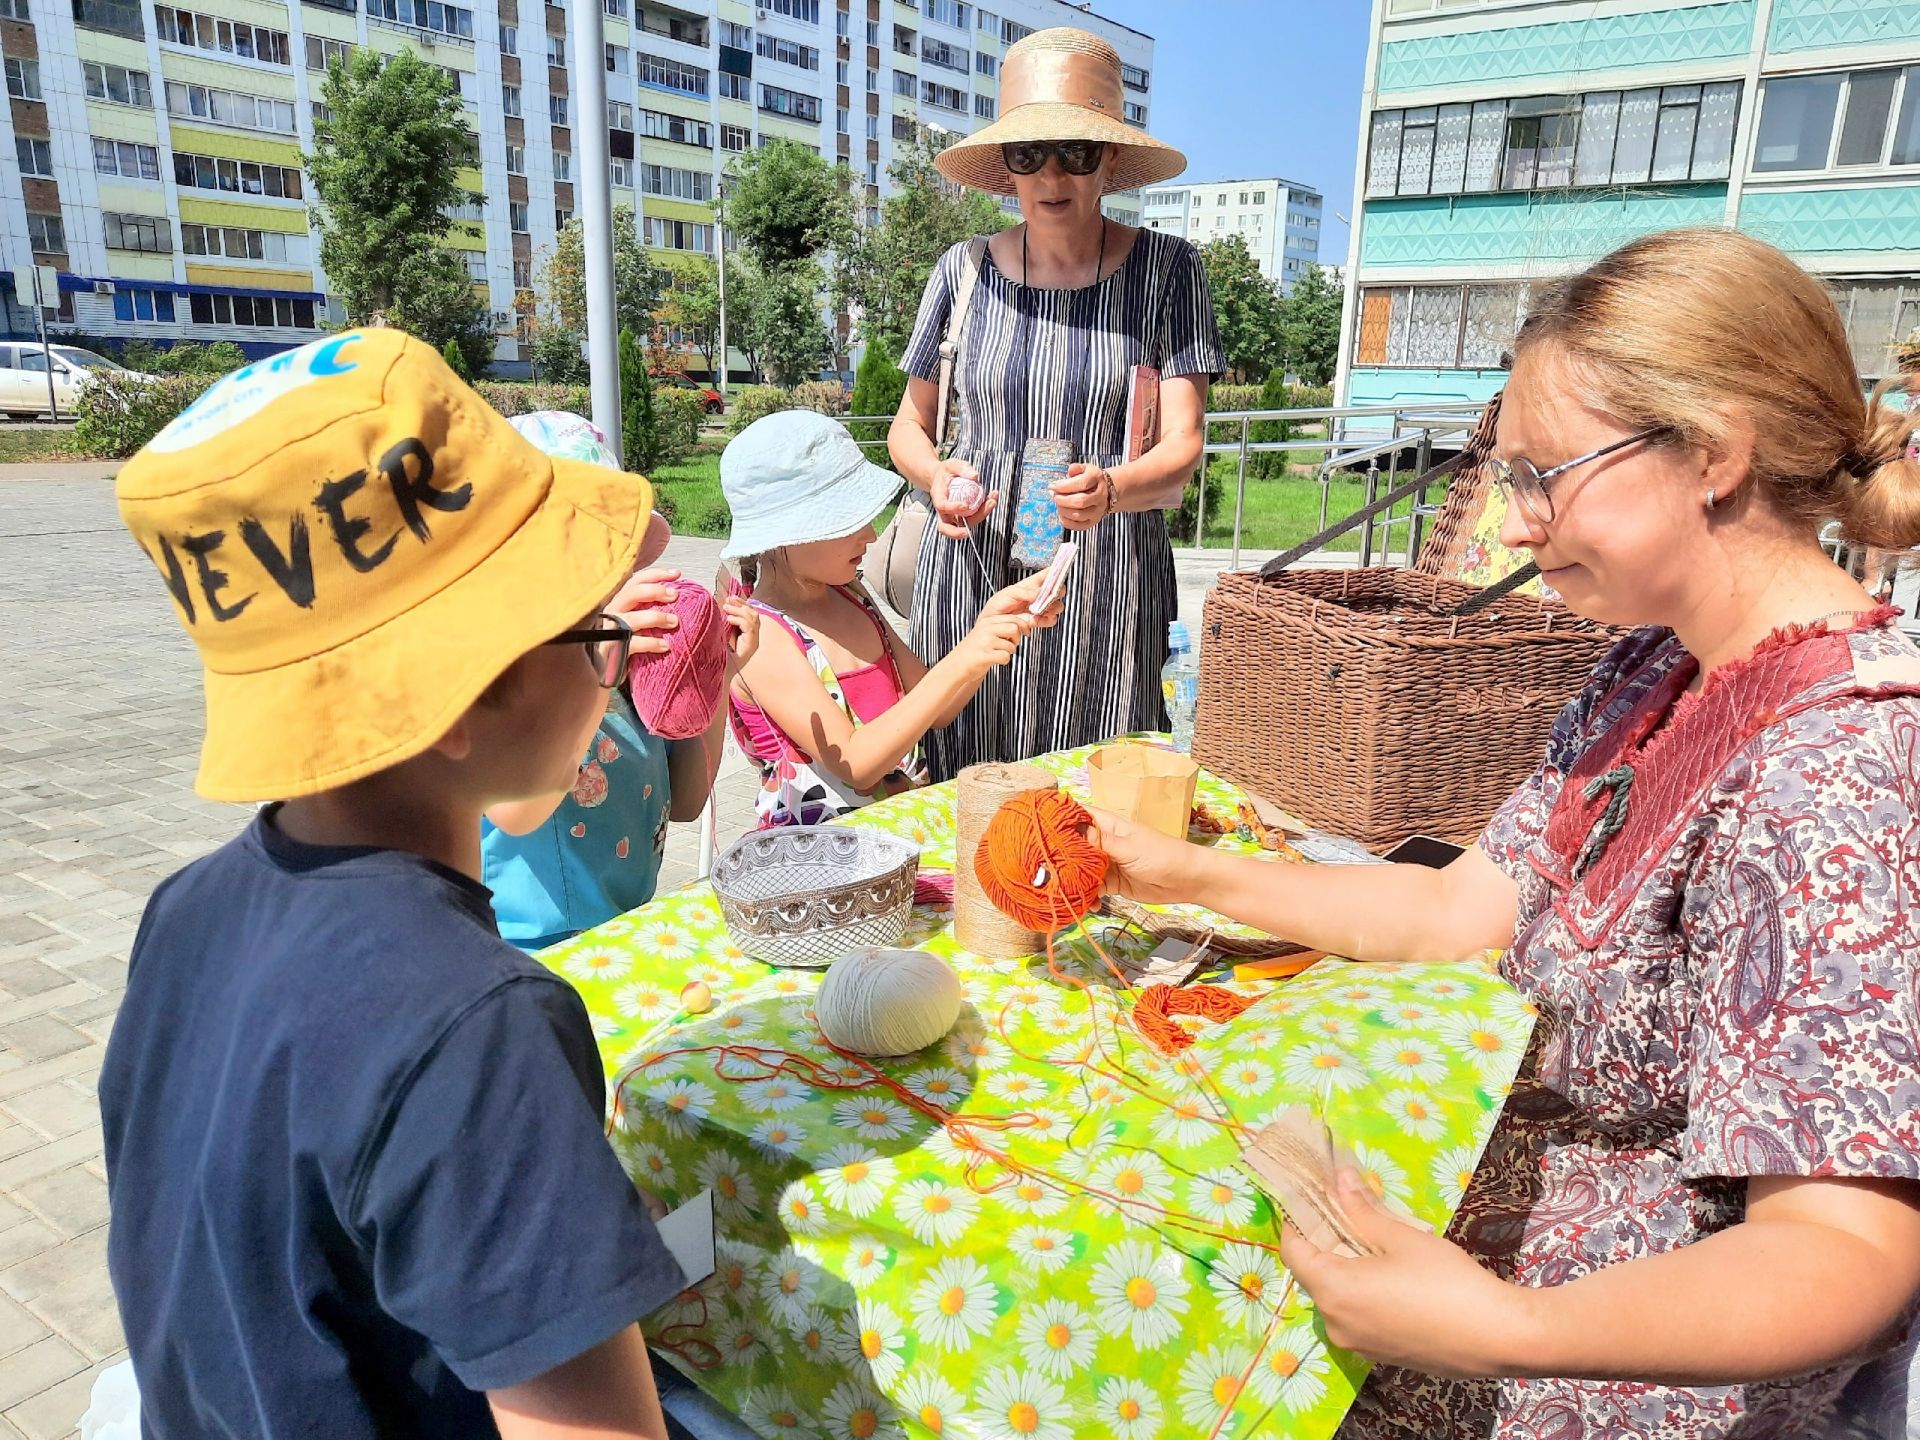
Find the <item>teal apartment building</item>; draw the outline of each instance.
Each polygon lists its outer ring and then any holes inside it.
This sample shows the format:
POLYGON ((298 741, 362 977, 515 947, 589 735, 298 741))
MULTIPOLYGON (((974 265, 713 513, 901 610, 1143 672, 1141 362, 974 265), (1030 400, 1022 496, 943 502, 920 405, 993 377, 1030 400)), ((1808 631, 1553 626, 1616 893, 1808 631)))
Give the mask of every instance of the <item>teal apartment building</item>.
POLYGON ((1337 395, 1343 405, 1455 403, 1485 400, 1505 382, 1501 359, 1524 316, 1531 284, 1576 269, 1635 235, 1678 226, 1732 224, 1779 245, 1829 284, 1845 316, 1862 376, 1871 380, 1894 370, 1893 346, 1920 325, 1920 0, 1373 0, 1337 395))

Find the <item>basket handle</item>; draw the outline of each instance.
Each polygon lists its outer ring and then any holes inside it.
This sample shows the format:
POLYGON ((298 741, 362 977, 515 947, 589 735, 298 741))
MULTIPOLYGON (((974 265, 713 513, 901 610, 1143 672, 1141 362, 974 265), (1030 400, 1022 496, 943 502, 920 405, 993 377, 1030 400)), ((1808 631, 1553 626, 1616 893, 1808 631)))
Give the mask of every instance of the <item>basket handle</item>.
POLYGON ((1270 560, 1259 569, 1259 579, 1269 579, 1300 559, 1319 549, 1328 541, 1346 533, 1452 472, 1460 463, 1464 451, 1430 468, 1415 479, 1395 488, 1373 502, 1270 560))

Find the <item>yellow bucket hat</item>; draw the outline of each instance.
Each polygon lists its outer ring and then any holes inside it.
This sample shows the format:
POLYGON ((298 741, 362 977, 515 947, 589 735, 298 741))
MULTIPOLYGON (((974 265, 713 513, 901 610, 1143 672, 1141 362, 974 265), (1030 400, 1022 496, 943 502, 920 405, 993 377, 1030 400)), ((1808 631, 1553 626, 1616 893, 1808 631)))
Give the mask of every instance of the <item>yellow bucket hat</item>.
POLYGON ((464 383, 431 347, 396 329, 375 329, 335 335, 227 375, 155 437, 119 474, 115 489, 122 519, 159 572, 204 665, 207 723, 196 789, 215 801, 288 799, 337 787, 415 756, 437 740, 514 660, 602 605, 630 571, 650 518, 652 493, 644 478, 541 453, 464 383))

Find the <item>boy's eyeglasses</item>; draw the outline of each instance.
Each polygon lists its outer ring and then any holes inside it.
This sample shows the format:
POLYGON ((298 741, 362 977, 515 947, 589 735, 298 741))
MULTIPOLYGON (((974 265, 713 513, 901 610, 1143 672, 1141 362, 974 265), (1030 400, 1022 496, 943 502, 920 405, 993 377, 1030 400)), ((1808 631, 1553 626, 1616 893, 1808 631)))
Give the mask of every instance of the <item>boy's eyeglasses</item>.
POLYGON ((1494 457, 1488 461, 1490 475, 1495 484, 1511 499, 1516 498, 1531 517, 1541 524, 1550 523, 1556 514, 1548 482, 1576 468, 1631 446, 1669 433, 1671 426, 1656 426, 1622 439, 1543 471, 1527 458, 1518 456, 1509 461, 1494 457))
POLYGON ((1065 140, 1057 142, 1035 141, 1007 142, 1002 145, 1003 160, 1011 174, 1026 176, 1038 173, 1044 166, 1049 156, 1057 157, 1065 174, 1082 177, 1092 174, 1100 165, 1105 149, 1105 142, 1086 140, 1065 140))
POLYGON ((633 633, 631 626, 622 617, 604 614, 596 617, 601 623, 592 627, 564 632, 543 643, 550 645, 585 645, 601 687, 611 690, 617 688, 625 678, 633 633))

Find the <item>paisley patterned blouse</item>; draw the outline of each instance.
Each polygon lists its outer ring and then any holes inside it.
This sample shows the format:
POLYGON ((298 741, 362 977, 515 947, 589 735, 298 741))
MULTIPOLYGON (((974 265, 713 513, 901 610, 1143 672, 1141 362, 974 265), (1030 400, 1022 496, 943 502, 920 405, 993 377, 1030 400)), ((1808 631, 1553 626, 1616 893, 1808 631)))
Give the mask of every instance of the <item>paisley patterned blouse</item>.
MULTIPOLYGON (((1715 674, 1700 694, 1681 694, 1694 663, 1668 631, 1641 631, 1623 641, 1556 723, 1545 764, 1502 808, 1479 843, 1520 888, 1517 934, 1501 970, 1541 1011, 1535 1047, 1450 1233, 1499 1273, 1534 1287, 1562 1284, 1611 1265, 1674 1250, 1741 1221, 1749 1176, 1876 1177, 1920 1182, 1920 755, 1920 652, 1887 623, 1869 624, 1801 646, 1790 636, 1772 643, 1770 675, 1753 673, 1768 650, 1715 674), (1637 817, 1583 873, 1580 862, 1593 834, 1588 776, 1608 773, 1621 755, 1638 756, 1637 817)), ((1596 1440, 1602 1436, 1714 1440, 1813 1434, 1854 1372, 1851 1366, 1784 1382, 1687 1389, 1618 1381, 1452 1382, 1390 1368, 1375 1372, 1342 1436, 1498 1436, 1506 1440, 1596 1440)))

